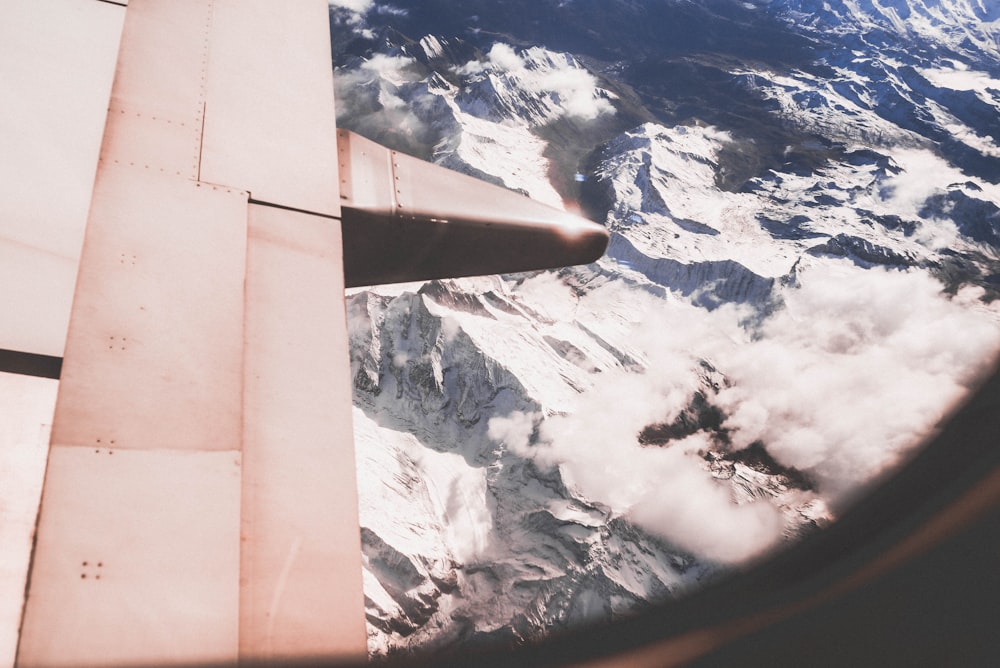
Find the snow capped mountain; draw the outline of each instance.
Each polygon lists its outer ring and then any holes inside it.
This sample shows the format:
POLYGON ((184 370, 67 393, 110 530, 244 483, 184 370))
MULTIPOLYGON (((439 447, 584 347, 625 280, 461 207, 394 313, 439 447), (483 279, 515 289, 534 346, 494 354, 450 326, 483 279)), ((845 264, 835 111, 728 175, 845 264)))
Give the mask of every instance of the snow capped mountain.
MULTIPOLYGON (((648 123, 609 142, 594 176, 605 200, 614 202, 607 219, 612 230, 618 231, 607 254, 650 278, 660 275, 665 285, 690 295, 702 284, 714 281, 713 295, 725 301, 764 303, 776 281, 787 282, 806 256, 841 256, 860 266, 924 267, 948 281, 947 268, 952 257, 977 258, 993 227, 985 221, 997 221, 993 206, 1000 192, 994 184, 966 178, 926 151, 896 148, 881 154, 869 149, 840 150, 842 159, 806 173, 770 171, 746 182, 739 192, 726 192, 717 183, 725 175, 719 158, 729 137, 707 127, 666 128, 648 123), (918 192, 919 171, 927 166, 957 181, 918 192), (949 216, 936 215, 945 201, 965 202, 969 197, 978 213, 963 217, 952 205, 949 216), (692 271, 682 272, 679 265, 702 268, 710 273, 691 285, 692 271), (712 265, 729 267, 729 279, 706 268, 712 265), (912 197, 923 198, 920 213, 908 209, 912 197), (740 289, 728 288, 730 280, 740 289)), ((994 273, 996 264, 987 260, 980 268, 970 261, 967 270, 994 273)))
POLYGON ((522 642, 567 625, 626 615, 690 589, 835 519, 842 503, 899 462, 939 424, 1000 347, 1000 67, 997 5, 985 2, 842 2, 709 0, 683 3, 485 2, 466 0, 443 12, 436 2, 336 3, 332 10, 339 123, 385 143, 559 206, 584 208, 613 231, 607 257, 593 265, 559 271, 352 290, 348 300, 370 647, 374 654, 485 641, 522 642))
POLYGON ((818 31, 831 31, 850 40, 857 37, 878 44, 894 39, 937 45, 978 60, 984 56, 996 60, 1000 55, 1000 5, 991 0, 888 0, 881 2, 874 0, 835 0, 828 2, 818 2, 814 0, 774 0, 761 5, 770 10, 779 9, 798 24, 810 27, 818 31))
POLYGON ((607 100, 612 96, 608 91, 595 87, 595 79, 571 55, 555 53, 540 47, 531 47, 519 53, 505 43, 495 43, 489 52, 485 61, 468 63, 458 71, 471 76, 464 84, 458 98, 459 104, 467 113, 492 120, 520 119, 534 126, 541 126, 565 116, 578 117, 588 121, 604 113, 613 113, 613 108, 607 100))
POLYGON ((442 165, 517 190, 546 203, 561 207, 562 199, 549 182, 545 142, 532 131, 564 118, 590 120, 614 112, 608 91, 595 87, 596 79, 571 56, 536 47, 517 53, 505 43, 496 43, 482 59, 456 64, 448 49, 449 41, 429 36, 416 43, 349 64, 337 78, 342 122, 362 116, 365 129, 378 129, 374 134, 384 141, 395 142, 442 165))
MULTIPOLYGON (((672 595, 711 576, 719 567, 624 519, 623 510, 578 490, 559 466, 535 457, 527 441, 546 416, 572 415, 581 394, 594 389, 605 374, 620 380, 635 373, 642 352, 626 341, 631 308, 618 315, 590 311, 604 302, 558 303, 551 291, 572 302, 572 292, 562 283, 544 274, 517 287, 499 279, 431 283, 395 294, 370 289, 356 293, 349 302, 356 397, 355 427, 358 443, 368 616, 373 649, 496 638, 523 640, 566 624, 636 611, 649 601, 672 595)), ((781 507, 773 531, 794 534, 827 517, 822 500, 807 490, 808 483, 771 461, 717 449, 695 458, 686 473, 704 484, 718 479, 734 497, 748 504, 765 497, 781 507)), ((643 448, 662 452, 672 433, 688 435, 703 432, 701 422, 713 419, 702 398, 726 381, 707 364, 701 364, 687 405, 662 426, 651 421, 643 448)))

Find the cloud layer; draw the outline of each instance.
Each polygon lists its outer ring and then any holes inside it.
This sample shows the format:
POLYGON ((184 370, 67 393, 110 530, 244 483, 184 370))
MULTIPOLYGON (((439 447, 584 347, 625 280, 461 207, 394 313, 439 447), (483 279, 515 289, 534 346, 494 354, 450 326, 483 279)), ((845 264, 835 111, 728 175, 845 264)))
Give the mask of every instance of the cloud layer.
POLYGON ((940 284, 925 273, 824 267, 820 276, 808 276, 802 289, 787 291, 785 307, 763 324, 758 341, 725 352, 723 365, 734 386, 719 393, 718 404, 731 416, 727 422, 738 448, 760 439, 780 462, 809 472, 834 501, 894 466, 939 423, 994 357, 1000 337, 995 317, 976 300, 980 292, 974 288, 948 300, 942 293, 940 284))
POLYGON ((729 381, 712 400, 724 412, 735 450, 759 440, 780 463, 803 470, 817 483, 817 494, 828 503, 841 502, 905 458, 933 430, 993 360, 1000 344, 998 312, 978 302, 979 290, 969 290, 949 299, 938 282, 922 272, 871 270, 821 260, 801 273, 801 287, 783 290, 784 307, 752 329, 743 328, 749 312, 728 305, 711 312, 677 301, 656 299, 613 283, 584 297, 577 310, 631 312, 642 315, 627 336, 645 358, 645 373, 602 373, 592 389, 580 395, 574 410, 566 416, 512 415, 490 421, 490 436, 544 467, 558 467, 566 482, 582 496, 702 557, 733 564, 758 555, 780 541, 785 522, 774 500, 737 505, 730 489, 711 475, 699 453, 714 445, 704 431, 663 448, 641 446, 636 436, 645 425, 672 421, 698 387, 697 363, 708 359, 729 381))

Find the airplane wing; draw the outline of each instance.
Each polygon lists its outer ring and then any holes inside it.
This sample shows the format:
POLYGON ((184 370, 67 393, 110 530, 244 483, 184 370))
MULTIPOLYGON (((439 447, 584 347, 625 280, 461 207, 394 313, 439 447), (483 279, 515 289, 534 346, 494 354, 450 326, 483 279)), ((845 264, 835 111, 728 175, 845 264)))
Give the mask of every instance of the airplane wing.
MULTIPOLYGON (((3 11, 0 69, 12 101, 0 130, 7 147, 0 183, 4 215, 0 237, 0 397, 34 397, 19 414, 19 428, 0 429, 0 449, 29 453, 37 472, 52 424, 17 651, 18 665, 206 663, 298 657, 362 658, 366 653, 344 286, 530 269, 593 261, 603 252, 608 234, 598 226, 516 195, 389 151, 335 126, 328 6, 324 0, 130 0, 13 0, 3 11)), ((27 553, 36 519, 31 502, 18 518, 2 518, 27 553)))

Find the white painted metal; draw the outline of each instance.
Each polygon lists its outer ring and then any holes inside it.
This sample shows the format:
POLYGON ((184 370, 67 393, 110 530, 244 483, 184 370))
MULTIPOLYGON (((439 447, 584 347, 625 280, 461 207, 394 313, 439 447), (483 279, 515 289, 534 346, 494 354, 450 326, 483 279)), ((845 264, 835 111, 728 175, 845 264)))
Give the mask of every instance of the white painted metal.
POLYGON ((593 262, 603 254, 608 242, 608 231, 602 226, 565 211, 561 211, 504 188, 390 150, 353 133, 339 129, 338 139, 345 273, 347 287, 392 282, 400 282, 532 270, 593 262))
POLYGON ((168 2, 149 0, 135 3, 128 10, 122 37, 121 50, 112 97, 111 108, 160 122, 168 122, 194 128, 192 138, 197 139, 200 133, 211 39, 212 11, 213 2, 206 0, 172 0, 168 2))
POLYGON ((173 0, 169 2, 139 2, 128 11, 122 36, 121 51, 108 114, 108 126, 101 153, 102 160, 107 163, 133 166, 196 180, 198 175, 213 11, 211 2, 204 0, 173 0))
POLYGON ((161 174, 179 176, 193 180, 197 179, 200 156, 201 126, 200 117, 184 121, 176 121, 153 114, 126 110, 114 105, 109 111, 108 125, 101 154, 102 162, 114 165, 131 166, 161 174))
POLYGON ((245 658, 306 657, 327 656, 365 658, 366 647, 351 406, 350 368, 343 294, 343 273, 339 223, 328 219, 275 208, 250 205, 246 321, 243 499, 243 535, 241 623, 241 656, 245 658))
POLYGON ((243 289, 245 269, 246 193, 151 173, 143 169, 114 167, 104 164, 96 186, 66 351, 53 436, 54 443, 111 446, 115 448, 221 450, 238 448, 241 420, 243 289))
POLYGON ((460 221, 484 226, 493 224, 516 228, 549 230, 554 235, 570 238, 576 235, 606 235, 603 227, 577 215, 551 207, 521 194, 387 148, 349 131, 338 130, 338 148, 341 206, 363 211, 367 214, 392 215, 403 219, 419 217, 441 222, 460 221))
POLYGON ((357 134, 346 130, 341 129, 337 131, 341 205, 346 207, 350 207, 386 216, 393 215, 397 213, 392 153, 389 149, 357 134))
POLYGON ((53 445, 50 453, 29 597, 21 637, 18 661, 21 666, 156 665, 236 660, 238 644, 239 548, 240 458, 239 452, 128 451, 100 448, 53 445))
POLYGON ((456 220, 474 221, 480 225, 496 224, 514 228, 550 230, 554 234, 567 238, 579 235, 596 235, 606 237, 607 233, 602 226, 572 213, 557 209, 521 194, 398 152, 392 151, 393 175, 395 186, 395 197, 400 215, 438 218, 443 221, 456 220))
POLYGON ((127 15, 72 310, 19 655, 22 665, 153 664, 319 656, 362 659, 366 654, 340 225, 337 159, 326 1, 286 4, 252 0, 148 0, 132 3, 127 15), (322 216, 247 204, 252 196, 322 216))
POLYGON ((4 407, 0 420, 0 654, 0 666, 13 666, 31 550, 48 449, 49 435, 58 384, 56 380, 0 373, 0 406, 4 407))
POLYGON ((5 0, 0 28, 0 78, 3 102, 0 106, 0 144, 3 154, 0 164, 0 287, 0 348, 57 356, 62 355, 80 252, 92 190, 125 11, 122 7, 94 1, 68 0, 5 0))
POLYGON ((333 97, 333 86, 327 0, 298 0, 290 4, 269 0, 215 0, 205 131, 200 179, 206 182, 236 184, 250 191, 253 199, 331 216, 340 216, 337 183, 336 130, 333 97))

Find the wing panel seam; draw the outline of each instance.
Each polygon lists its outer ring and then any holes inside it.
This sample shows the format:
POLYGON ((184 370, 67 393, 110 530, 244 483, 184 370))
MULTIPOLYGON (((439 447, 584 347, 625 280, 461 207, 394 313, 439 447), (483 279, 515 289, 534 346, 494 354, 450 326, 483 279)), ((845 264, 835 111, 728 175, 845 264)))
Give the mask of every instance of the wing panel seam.
POLYGON ((248 203, 278 209, 296 212, 319 217, 339 222, 341 217, 334 216, 327 213, 323 213, 305 209, 298 208, 266 201, 254 199, 251 192, 248 203))

